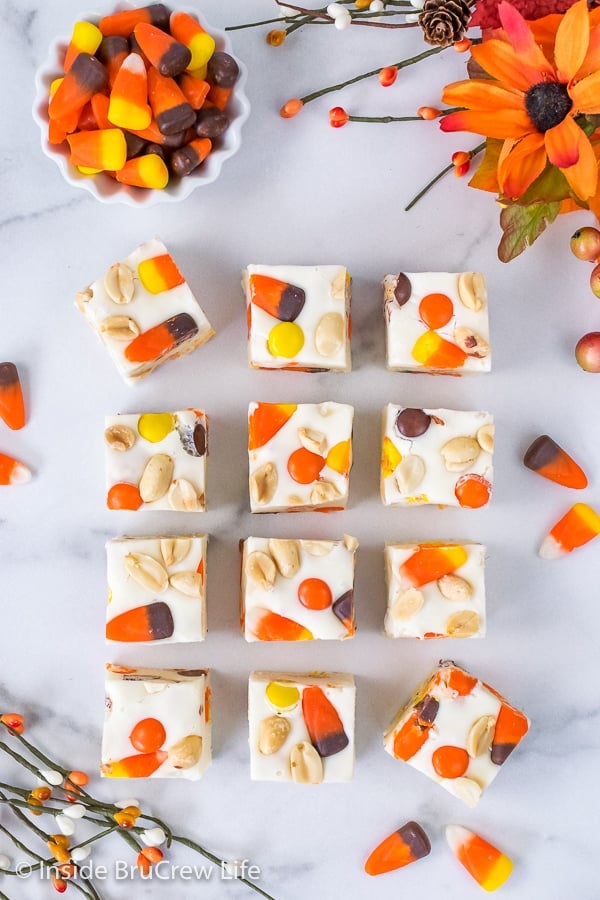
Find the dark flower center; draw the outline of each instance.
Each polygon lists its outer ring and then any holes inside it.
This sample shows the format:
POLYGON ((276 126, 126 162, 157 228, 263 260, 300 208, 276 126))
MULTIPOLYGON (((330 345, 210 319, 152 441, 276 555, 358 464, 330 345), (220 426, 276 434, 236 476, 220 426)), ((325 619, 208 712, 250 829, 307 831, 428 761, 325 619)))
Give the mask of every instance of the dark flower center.
POLYGON ((534 125, 541 133, 561 123, 570 111, 573 105, 565 84, 553 82, 542 82, 530 87, 525 96, 525 106, 529 117, 534 125))

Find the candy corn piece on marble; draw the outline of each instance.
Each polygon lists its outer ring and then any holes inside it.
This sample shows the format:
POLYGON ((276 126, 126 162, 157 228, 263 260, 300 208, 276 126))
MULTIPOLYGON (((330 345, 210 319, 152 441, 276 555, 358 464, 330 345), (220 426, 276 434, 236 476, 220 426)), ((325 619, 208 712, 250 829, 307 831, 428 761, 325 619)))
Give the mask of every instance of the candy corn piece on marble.
POLYGON ((106 676, 106 701, 102 748, 102 776, 116 778, 183 778, 193 780, 200 778, 211 762, 211 724, 209 670, 178 670, 128 667, 108 664, 106 676))
POLYGON ((390 755, 409 764, 470 806, 475 806, 484 791, 496 777, 505 761, 528 731, 529 723, 527 717, 490 686, 451 662, 444 661, 417 690, 408 704, 400 709, 384 735, 384 747, 390 755))
POLYGON ((107 609, 106 636, 108 640, 123 643, 158 642, 162 643, 200 641, 206 636, 206 562, 207 536, 202 534, 168 535, 160 537, 125 537, 109 541, 106 546, 109 593, 107 609))
POLYGON ((355 685, 352 675, 337 673, 297 674, 274 672, 253 672, 249 680, 249 705, 248 709, 251 776, 254 780, 291 781, 300 784, 347 781, 353 777, 354 754, 355 685))
POLYGON ((337 640, 353 637, 355 629, 354 600, 354 578, 355 556, 358 545, 357 539, 347 535, 340 541, 322 540, 247 538, 242 544, 241 621, 243 634, 247 641, 302 640, 322 639, 337 640))
POLYGON ((14 458, 6 454, 0 453, 0 485, 17 485, 27 483, 31 478, 31 472, 25 464, 14 458))
POLYGON ((110 266, 103 276, 77 295, 76 304, 109 353, 122 377, 131 384, 167 361, 187 354, 199 347, 214 335, 214 331, 175 262, 161 241, 154 239, 140 246, 123 260, 110 266))
POLYGON ((567 512, 551 529, 542 542, 538 552, 543 559, 555 559, 567 554, 591 541, 600 534, 600 515, 588 505, 583 503, 576 503, 567 512))
POLYGON ((491 360, 486 285, 484 276, 478 272, 449 273, 445 272, 387 274, 384 278, 384 308, 386 328, 387 367, 392 370, 456 375, 487 372, 491 370, 491 360))
POLYGON ((372 876, 382 874, 399 869, 427 856, 431 850, 431 845, 428 837, 420 825, 413 821, 409 821, 384 839, 370 854, 365 864, 365 872, 372 876))
POLYGON ((513 863, 506 855, 480 836, 464 827, 459 825, 448 825, 446 829, 446 838, 451 849, 458 860, 481 887, 488 892, 493 892, 503 885, 511 875, 513 868, 513 863))
POLYGON ((588 481, 586 474, 573 458, 548 435, 541 435, 533 441, 524 456, 524 465, 528 468, 542 476, 561 485, 577 489, 583 489, 587 487, 588 481))
POLYGON ((8 427, 14 430, 19 430, 25 426, 25 411, 22 388, 17 368, 12 362, 0 363, 0 417, 8 427))

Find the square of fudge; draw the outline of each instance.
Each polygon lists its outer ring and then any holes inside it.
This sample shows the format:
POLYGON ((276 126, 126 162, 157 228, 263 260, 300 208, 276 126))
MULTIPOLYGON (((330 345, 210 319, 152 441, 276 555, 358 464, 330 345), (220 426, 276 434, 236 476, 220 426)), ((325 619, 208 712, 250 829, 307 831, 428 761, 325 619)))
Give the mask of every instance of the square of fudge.
POLYGON ((346 508, 348 498, 349 476, 352 460, 352 442, 353 406, 329 401, 317 404, 289 404, 252 402, 249 407, 249 486, 251 511, 255 513, 346 508))
POLYGON ((384 310, 386 326, 386 353, 388 370, 459 375, 491 371, 491 358, 486 285, 484 274, 477 272, 423 272, 384 275, 384 310))
POLYGON ((354 596, 354 574, 357 539, 346 534, 342 540, 271 539, 258 537, 249 537, 241 543, 242 560, 241 579, 241 626, 246 641, 292 641, 317 639, 338 640, 352 637, 355 631, 354 596))
POLYGON ((107 505, 109 509, 144 510, 168 510, 196 512, 205 510, 206 463, 207 455, 207 417, 203 411, 191 408, 174 412, 111 415, 105 418, 105 450, 107 493, 107 505))
POLYGON ((496 777, 505 761, 528 731, 529 719, 493 688, 450 661, 443 661, 418 689, 408 704, 400 709, 384 735, 384 749, 395 758, 403 760, 470 806, 475 806, 484 791, 496 777))
POLYGON ((351 369, 350 346, 350 318, 351 278, 345 267, 336 265, 299 266, 293 265, 249 265, 242 274, 247 307, 249 364, 252 368, 347 372, 351 369))
POLYGON ((101 772, 103 776, 117 778, 182 778, 193 780, 200 778, 211 761, 211 725, 209 669, 182 669, 138 668, 108 664, 106 676, 106 703, 102 745, 101 772))
POLYGON ((384 626, 386 636, 424 639, 433 638, 474 638, 486 636, 484 571, 485 547, 477 543, 448 543, 438 542, 410 543, 391 543, 386 543, 384 552, 387 593, 387 607, 384 626))
POLYGON ((152 239, 137 248, 121 262, 113 263, 102 277, 77 294, 76 304, 109 353, 119 372, 127 382, 132 383, 168 360, 180 357, 192 351, 210 339, 215 333, 187 283, 161 240, 152 239))
POLYGON ((352 675, 339 673, 299 674, 257 671, 250 674, 248 706, 251 779, 263 781, 289 781, 308 784, 349 781, 353 776, 354 760, 355 685, 352 675))
POLYGON ((207 628, 206 617, 206 570, 207 534, 191 534, 154 537, 124 537, 111 540, 106 544, 109 595, 107 609, 106 639, 111 641, 131 643, 148 642, 191 642, 204 640, 207 628))
POLYGON ((488 412, 408 408, 389 403, 383 411, 380 489, 382 502, 387 506, 408 506, 426 504, 478 508, 486 505, 491 498, 493 479, 492 461, 494 434, 493 416, 488 412))

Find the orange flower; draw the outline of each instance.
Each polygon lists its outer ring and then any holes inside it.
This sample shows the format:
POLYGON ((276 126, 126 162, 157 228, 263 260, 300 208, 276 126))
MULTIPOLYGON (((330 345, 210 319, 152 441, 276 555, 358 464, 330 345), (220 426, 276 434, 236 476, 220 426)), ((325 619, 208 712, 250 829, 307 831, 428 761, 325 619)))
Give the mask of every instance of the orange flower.
POLYGON ((519 198, 542 172, 548 161, 562 171, 575 195, 585 202, 596 194, 598 182, 598 162, 589 139, 576 120, 579 115, 600 113, 600 25, 595 25, 597 18, 590 19, 586 0, 579 0, 562 16, 548 16, 537 29, 537 23, 528 24, 509 2, 500 2, 498 9, 506 39, 492 38, 472 48, 472 56, 493 80, 475 79, 453 83, 444 88, 443 99, 447 104, 466 108, 443 117, 440 128, 446 132, 467 131, 504 141, 498 162, 498 182, 501 193, 511 199, 519 198), (553 47, 549 41, 549 30, 556 23, 553 47))

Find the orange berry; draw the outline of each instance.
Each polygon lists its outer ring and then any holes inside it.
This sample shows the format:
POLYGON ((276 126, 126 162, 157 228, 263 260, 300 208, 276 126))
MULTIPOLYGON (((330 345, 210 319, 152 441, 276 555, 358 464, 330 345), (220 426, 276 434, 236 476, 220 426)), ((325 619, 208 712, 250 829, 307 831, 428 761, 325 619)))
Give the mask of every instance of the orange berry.
POLYGON ((64 893, 67 889, 67 882, 61 878, 55 875, 51 875, 51 882, 55 890, 59 893, 64 893))
POLYGON ((337 128, 342 127, 349 121, 349 115, 345 109, 339 106, 329 109, 329 124, 333 127, 337 128))
POLYGON ((149 873, 151 869, 152 864, 142 852, 140 852, 137 857, 136 864, 141 873, 145 875, 149 873))
POLYGON ((0 716, 0 721, 18 734, 22 734, 24 730, 24 723, 23 716, 17 713, 7 713, 0 716))
POLYGON ((141 752, 155 752, 161 748, 166 738, 166 732, 164 727, 160 721, 154 718, 147 718, 139 721, 135 726, 130 734, 130 741, 135 749, 141 752))
POLYGON ((77 871, 77 867, 72 863, 63 863, 57 867, 61 877, 66 879, 75 877, 77 871))
POLYGON ((141 854, 148 860, 152 863, 157 863, 162 860, 164 855, 159 847, 149 846, 151 847, 146 847, 141 850, 141 854))
POLYGON ((418 108, 417 113, 418 116, 427 121, 432 120, 440 116, 442 112, 441 110, 428 106, 422 106, 418 108))
POLYGON ((272 29, 266 36, 266 42, 272 46, 277 47, 283 44, 287 36, 287 31, 280 29, 272 29))
POLYGON ((30 807, 30 811, 33 815, 38 816, 42 814, 41 808, 43 805, 42 801, 39 799, 30 795, 28 799, 28 803, 30 807))
POLYGON ((470 162, 466 162, 460 165, 456 165, 454 169, 454 175, 457 177, 462 177, 468 173, 470 168, 470 162))
POLYGON ((291 118, 298 114, 304 105, 302 99, 294 98, 287 101, 280 109, 280 116, 284 118, 291 118))
POLYGON ((312 610, 323 610, 330 607, 333 599, 331 591, 327 583, 321 579, 317 578, 308 578, 301 582, 298 588, 298 598, 301 604, 305 607, 312 610))
POLYGON ((432 293, 424 296, 419 305, 419 314, 424 323, 431 329, 436 329, 441 328, 449 322, 454 312, 453 304, 450 298, 446 294, 438 293, 432 293))
POLYGON ((469 755, 464 748, 449 745, 445 745, 436 749, 432 755, 432 764, 435 770, 440 777, 451 779, 461 777, 467 770, 470 759, 469 755))
POLYGON ((31 797, 35 798, 43 802, 47 800, 51 797, 52 793, 51 789, 42 785, 41 787, 36 788, 31 791, 31 797))
POLYGON ((83 786, 87 785, 89 781, 89 777, 85 772, 79 771, 71 771, 68 776, 68 780, 73 784, 79 786, 83 786))
POLYGON ((386 87, 393 85, 397 78, 398 70, 396 66, 388 66, 390 67, 385 67, 380 70, 378 76, 381 86, 386 87))
POLYGON ((134 485, 126 483, 117 483, 109 489, 107 497, 107 505, 109 509, 116 509, 135 510, 139 509, 143 502, 138 487, 134 485))
POLYGON ((326 461, 323 457, 310 451, 303 447, 294 451, 290 456, 288 460, 287 467, 289 473, 293 480, 301 484, 309 484, 317 479, 320 472, 324 466, 326 461))
POLYGON ((462 53, 468 51, 472 45, 472 41, 468 38, 463 38, 453 44, 453 47, 456 52, 462 53))
POLYGON ((470 153, 466 151, 460 150, 456 151, 452 154, 451 161, 454 166, 459 166, 470 161, 470 153))

